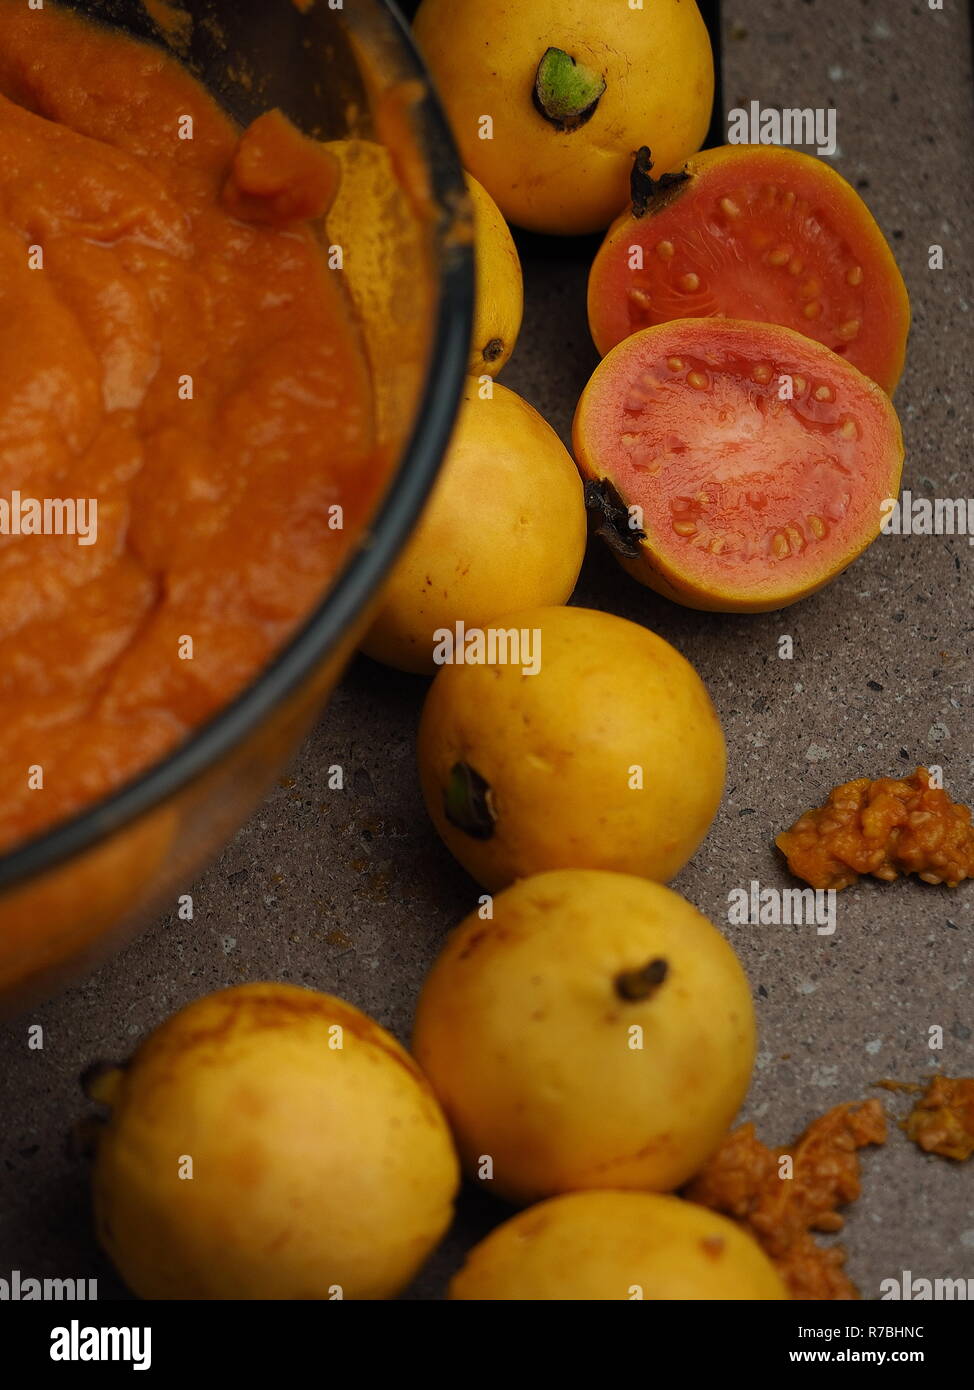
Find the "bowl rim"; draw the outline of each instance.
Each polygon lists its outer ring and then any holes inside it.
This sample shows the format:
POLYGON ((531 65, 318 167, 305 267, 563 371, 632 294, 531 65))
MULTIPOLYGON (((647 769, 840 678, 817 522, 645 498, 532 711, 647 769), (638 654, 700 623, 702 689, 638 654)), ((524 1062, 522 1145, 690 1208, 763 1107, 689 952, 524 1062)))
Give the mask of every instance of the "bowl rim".
POLYGON ((425 377, 413 425, 383 498, 351 550, 331 587, 295 634, 244 690, 162 759, 96 803, 0 855, 0 889, 12 888, 82 853, 155 808, 228 754, 296 689, 360 616, 402 547, 439 471, 458 410, 467 366, 473 318, 473 247, 455 234, 457 212, 465 206, 467 195, 459 153, 430 77, 403 16, 386 0, 376 0, 377 16, 403 67, 402 79, 419 79, 425 93, 412 112, 411 129, 431 177, 433 196, 441 217, 433 232, 437 257, 437 305, 425 377))

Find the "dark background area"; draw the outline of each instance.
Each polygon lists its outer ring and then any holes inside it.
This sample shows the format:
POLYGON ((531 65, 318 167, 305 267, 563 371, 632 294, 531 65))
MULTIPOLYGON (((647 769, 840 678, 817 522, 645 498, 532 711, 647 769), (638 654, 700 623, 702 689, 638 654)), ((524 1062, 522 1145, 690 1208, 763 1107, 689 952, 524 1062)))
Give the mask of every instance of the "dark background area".
MULTIPOLYGON (((859 884, 840 895, 836 935, 822 938, 810 927, 729 927, 726 895, 750 883, 790 886, 772 836, 850 776, 908 773, 919 763, 938 762, 956 799, 974 802, 971 726, 974 551, 963 537, 884 537, 828 589, 786 612, 745 617, 700 614, 675 607, 629 580, 600 548, 592 548, 574 601, 643 622, 676 645, 701 671, 721 714, 731 756, 726 794, 713 830, 674 885, 727 932, 748 970, 758 1014, 761 1048, 745 1113, 769 1143, 783 1143, 829 1106, 873 1094, 877 1079, 974 1074, 974 883, 954 890, 912 882, 859 884), (793 636, 794 660, 778 660, 778 638, 793 636), (927 1047, 931 1025, 945 1029, 942 1053, 927 1047)), ((90 1235, 86 1169, 65 1147, 66 1132, 88 1109, 77 1078, 94 1058, 124 1056, 168 1013, 208 990, 256 978, 284 979, 342 994, 407 1041, 414 999, 444 934, 475 905, 477 889, 441 846, 422 809, 413 744, 426 681, 385 671, 362 659, 353 666, 287 778, 193 889, 195 921, 166 917, 87 982, 2 1030, 0 1093, 0 1274, 98 1278, 102 1298, 124 1293, 90 1235), (27 1051, 26 1026, 39 1021, 45 1028, 45 1050, 27 1051), (328 791, 327 768, 337 762, 346 770, 346 790, 328 791)), ((908 446, 904 485, 916 494, 971 496, 974 175, 970 164, 972 97, 968 12, 957 0, 890 4, 875 0, 725 0, 722 19, 724 109, 758 99, 769 107, 836 105, 839 149, 833 164, 861 191, 890 240, 910 288, 914 318, 907 369, 896 397, 908 446), (944 247, 944 270, 927 269, 931 244, 944 247)), ((893 1126, 886 1148, 863 1155, 864 1189, 845 1230, 850 1271, 867 1299, 905 1268, 923 1277, 974 1277, 974 1169, 923 1155, 893 1126)), ((585 281, 595 242, 521 237, 527 279, 523 336, 502 381, 528 398, 567 439, 575 403, 597 360, 585 322, 585 281)), ((439 1297, 464 1250, 508 1210, 467 1191, 453 1232, 414 1287, 413 1297, 439 1297)), ((891 1117, 904 1113, 909 1099, 884 1096, 891 1117)))

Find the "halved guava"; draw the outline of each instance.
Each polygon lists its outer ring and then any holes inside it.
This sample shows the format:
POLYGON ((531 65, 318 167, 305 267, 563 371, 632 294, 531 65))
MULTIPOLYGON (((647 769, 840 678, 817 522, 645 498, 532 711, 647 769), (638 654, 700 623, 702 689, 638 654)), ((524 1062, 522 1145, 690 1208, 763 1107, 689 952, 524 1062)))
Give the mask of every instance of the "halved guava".
POLYGON ((632 576, 666 596, 690 607, 722 611, 764 611, 783 607, 819 589, 855 559, 880 532, 884 500, 897 495, 904 453, 898 418, 886 393, 846 360, 814 341, 781 326, 736 320, 691 318, 671 321, 628 337, 603 359, 581 396, 572 427, 576 460, 586 482, 586 501, 600 533, 632 576))
POLYGON ((782 147, 733 145, 704 151, 689 158, 682 172, 652 179, 649 150, 638 152, 632 178, 633 207, 612 226, 591 267, 588 291, 589 324, 596 346, 602 355, 635 331, 676 318, 714 316, 778 323, 811 337, 840 354, 892 394, 902 371, 911 314, 905 284, 882 232, 856 190, 833 169, 815 157, 782 147))

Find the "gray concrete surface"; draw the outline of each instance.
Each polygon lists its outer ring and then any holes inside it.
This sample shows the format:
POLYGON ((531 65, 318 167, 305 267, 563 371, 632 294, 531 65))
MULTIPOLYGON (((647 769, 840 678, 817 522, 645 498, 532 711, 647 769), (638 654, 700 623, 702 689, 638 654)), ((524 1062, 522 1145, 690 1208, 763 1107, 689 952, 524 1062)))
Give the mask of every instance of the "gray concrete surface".
MULTIPOLYGON (((720 712, 731 752, 728 790, 711 835, 674 885, 727 930, 752 979, 762 1038, 746 1112, 769 1142, 783 1142, 828 1106, 867 1095, 878 1078, 974 1073, 974 883, 954 891, 913 882, 863 883, 841 895, 835 936, 818 936, 811 927, 727 927, 727 893, 752 879, 781 887, 790 882, 771 843, 773 834, 849 775, 890 775, 927 761, 939 762, 957 799, 974 800, 971 634, 973 553, 965 537, 883 538, 831 588, 785 613, 745 618, 700 615, 674 607, 631 582, 600 549, 590 555, 575 599, 645 623, 676 644, 704 675, 720 712), (794 660, 777 659, 777 638, 794 636, 794 660), (945 1030, 942 1053, 927 1048, 932 1024, 945 1030)), ((103 1298, 124 1294, 90 1234, 84 1166, 64 1152, 64 1133, 86 1109, 77 1076, 93 1058, 123 1055, 171 1010, 215 987, 265 976, 306 983, 343 994, 406 1039, 416 992, 445 932, 472 906, 476 890, 435 838, 419 799, 412 746, 425 682, 385 673, 363 660, 352 669, 288 778, 194 888, 197 916, 191 925, 167 918, 87 982, 4 1031, 0 1052, 0 1273, 98 1277, 103 1298), (326 768, 337 761, 351 774, 344 794, 327 791, 326 768), (48 1045, 39 1053, 23 1046, 26 1022, 43 1023, 48 1045)), ((904 483, 916 492, 949 497, 972 495, 972 215, 970 36, 961 0, 888 4, 858 0, 729 0, 725 7, 725 105, 836 106, 840 170, 861 189, 896 250, 913 298, 914 322, 908 367, 897 397, 909 449, 904 483), (944 245, 945 269, 928 270, 928 246, 944 245)), ((867 1299, 904 1268, 928 1276, 974 1276, 974 1167, 922 1156, 895 1128, 885 1149, 866 1153, 864 1191, 847 1224, 849 1267, 867 1299)), ((503 381, 526 395, 566 437, 575 401, 595 362, 583 313, 588 244, 555 244, 526 241, 527 311, 523 337, 503 381)), ((452 1233, 411 1293, 437 1298, 465 1248, 506 1212, 482 1196, 467 1194, 452 1233)), ((903 1113, 904 1101, 886 1097, 890 1115, 903 1113)))

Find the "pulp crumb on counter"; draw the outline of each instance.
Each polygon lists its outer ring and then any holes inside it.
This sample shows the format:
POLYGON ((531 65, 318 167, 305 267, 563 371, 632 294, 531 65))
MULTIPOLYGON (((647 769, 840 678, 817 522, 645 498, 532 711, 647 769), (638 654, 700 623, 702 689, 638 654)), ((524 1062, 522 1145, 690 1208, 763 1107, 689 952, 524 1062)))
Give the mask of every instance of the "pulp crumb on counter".
POLYGON ((974 1077, 956 1078, 934 1075, 925 1092, 915 1103, 902 1126, 908 1137, 927 1153, 936 1154, 959 1161, 967 1160, 974 1152, 974 1077))
POLYGON ((908 778, 855 779, 834 788, 824 806, 806 811, 790 829, 778 835, 775 842, 786 856, 790 871, 817 889, 842 889, 856 882, 861 874, 892 882, 902 874, 916 874, 924 882, 954 887, 974 874, 974 828, 969 807, 951 801, 943 787, 934 786, 928 769, 920 767, 908 778))
POLYGON ((770 1148, 757 1139, 753 1124, 744 1124, 729 1134, 720 1148, 684 1190, 684 1197, 734 1218, 749 1230, 778 1268, 794 1300, 852 1300, 861 1296, 843 1269, 847 1254, 841 1246, 820 1247, 810 1232, 839 1232, 845 1221, 836 1209, 855 1200, 860 1194, 859 1148, 886 1142, 886 1117, 877 1097, 863 1101, 840 1104, 813 1121, 794 1143, 780 1148, 770 1148), (787 1155, 792 1158, 792 1178, 779 1177, 780 1160, 787 1155))

